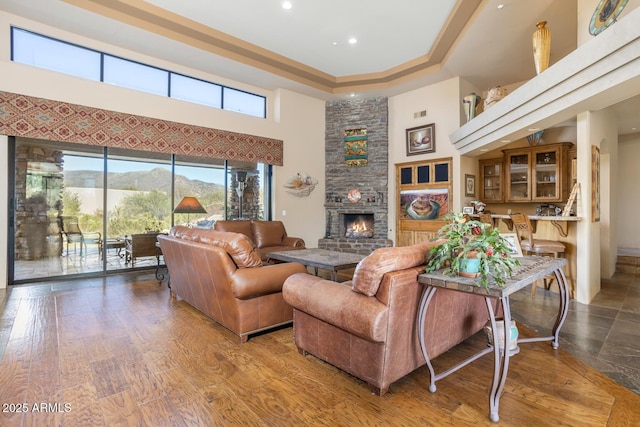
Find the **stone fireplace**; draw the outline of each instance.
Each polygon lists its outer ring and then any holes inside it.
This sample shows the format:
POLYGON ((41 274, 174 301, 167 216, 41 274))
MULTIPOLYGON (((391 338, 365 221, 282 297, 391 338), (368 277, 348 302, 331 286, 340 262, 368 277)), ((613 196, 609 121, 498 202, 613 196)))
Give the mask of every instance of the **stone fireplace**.
POLYGON ((376 248, 392 246, 394 242, 387 238, 388 228, 388 102, 386 97, 358 100, 338 101, 327 104, 326 110, 325 151, 325 180, 326 184, 325 205, 326 230, 325 237, 319 240, 317 247, 336 251, 368 254, 376 248), (366 129, 366 163, 355 166, 347 162, 345 152, 345 137, 350 129, 366 129), (348 197, 352 190, 356 190, 360 193, 358 198, 348 197), (363 221, 367 230, 361 229, 363 221), (358 224, 354 230, 354 220, 358 224))

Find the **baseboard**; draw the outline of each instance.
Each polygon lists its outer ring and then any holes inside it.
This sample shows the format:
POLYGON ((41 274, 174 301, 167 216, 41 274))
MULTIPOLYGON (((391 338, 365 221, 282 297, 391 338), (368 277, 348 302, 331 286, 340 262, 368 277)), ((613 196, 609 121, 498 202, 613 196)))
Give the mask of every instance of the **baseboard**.
POLYGON ((617 254, 619 256, 631 256, 640 257, 640 248, 630 248, 618 247, 617 254))

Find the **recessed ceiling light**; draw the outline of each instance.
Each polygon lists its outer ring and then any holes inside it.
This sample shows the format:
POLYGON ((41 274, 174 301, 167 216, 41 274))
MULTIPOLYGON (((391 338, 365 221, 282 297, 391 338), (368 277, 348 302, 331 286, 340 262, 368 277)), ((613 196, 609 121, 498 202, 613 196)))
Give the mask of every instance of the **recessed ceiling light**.
POLYGON ((350 96, 350 97, 354 97, 357 95, 355 93, 351 93, 350 96))
POLYGON ((336 41, 332 42, 333 47, 334 46, 337 46, 339 44, 337 43, 339 42, 336 41))
POLYGON ((288 10, 292 8, 292 3, 289 1, 283 1, 282 4, 282 8, 286 10, 288 10))
POLYGON ((353 37, 348 40, 349 44, 355 44, 357 43, 357 39, 354 37, 353 37))
POLYGON ((504 8, 504 4, 498 4, 497 8, 499 9, 503 9, 504 8))

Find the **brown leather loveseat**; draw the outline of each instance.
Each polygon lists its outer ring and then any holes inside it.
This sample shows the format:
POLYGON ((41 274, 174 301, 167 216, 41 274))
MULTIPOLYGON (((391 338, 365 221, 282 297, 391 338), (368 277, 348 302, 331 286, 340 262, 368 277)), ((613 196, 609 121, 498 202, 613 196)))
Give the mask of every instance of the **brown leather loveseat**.
MULTIPOLYGON (((294 339, 300 353, 304 355, 309 353, 365 381, 376 394, 383 395, 392 383, 425 364, 417 334, 417 313, 423 288, 417 281, 417 276, 424 271, 428 248, 435 243, 426 242, 418 245, 377 249, 358 264, 352 281, 337 283, 307 274, 296 274, 286 280, 283 289, 284 300, 294 307, 294 339)), ((482 329, 489 318, 484 298, 458 292, 444 290, 437 292, 431 302, 425 321, 425 338, 430 357, 434 358, 482 329)))
POLYGON ((242 233, 251 239, 255 244, 262 260, 267 260, 267 252, 301 249, 305 249, 305 244, 304 240, 300 238, 287 236, 284 224, 280 221, 235 220, 222 220, 215 223, 214 230, 242 233))
POLYGON ((246 342, 249 335, 289 323, 292 319, 292 308, 284 302, 282 295, 282 286, 286 278, 296 273, 306 272, 306 268, 300 263, 286 263, 274 265, 264 265, 253 243, 243 234, 211 230, 193 229, 182 226, 174 226, 168 235, 158 235, 159 240, 171 280, 171 292, 240 337, 240 342, 246 342))

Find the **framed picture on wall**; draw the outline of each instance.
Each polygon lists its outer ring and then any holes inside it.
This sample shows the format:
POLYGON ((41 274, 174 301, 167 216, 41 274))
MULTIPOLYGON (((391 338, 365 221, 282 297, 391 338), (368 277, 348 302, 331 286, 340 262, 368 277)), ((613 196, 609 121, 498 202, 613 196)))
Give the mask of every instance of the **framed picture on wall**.
POLYGON ((475 197, 476 193, 476 180, 475 175, 465 174, 465 196, 471 197, 475 197))
POLYGON ((433 123, 427 125, 406 129, 406 147, 407 155, 415 155, 435 152, 435 124, 433 123))
POLYGON ((600 222, 600 149, 598 146, 592 145, 592 202, 591 200, 592 208, 592 222, 600 222))

